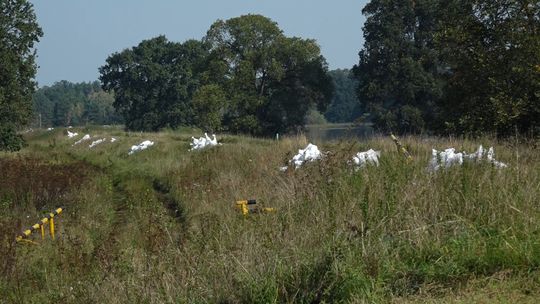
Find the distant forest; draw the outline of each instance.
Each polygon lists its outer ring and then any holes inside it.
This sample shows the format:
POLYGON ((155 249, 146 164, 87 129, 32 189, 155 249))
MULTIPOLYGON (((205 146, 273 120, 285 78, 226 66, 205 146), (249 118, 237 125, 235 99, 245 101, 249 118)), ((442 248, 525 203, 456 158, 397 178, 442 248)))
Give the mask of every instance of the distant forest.
POLYGON ((330 105, 324 114, 324 116, 328 122, 335 123, 341 123, 352 122, 358 119, 362 115, 361 105, 356 93, 356 89, 358 85, 358 81, 354 77, 350 70, 346 69, 337 69, 329 72, 330 75, 334 84, 335 91, 330 105))
POLYGON ((73 83, 66 81, 61 81, 49 86, 45 86, 37 90, 33 97, 34 115, 33 125, 39 127, 40 123, 42 127, 68 126, 116 124, 122 123, 122 119, 116 112, 113 105, 114 101, 114 97, 112 93, 108 93, 102 90, 101 85, 99 81, 78 83, 73 83))
MULTIPOLYGON (((32 125, 38 128, 41 122, 41 127, 79 126, 90 125, 104 125, 123 124, 123 117, 116 112, 114 105, 114 94, 103 91, 99 81, 75 83, 63 80, 52 85, 39 88, 34 95, 33 100, 35 116, 32 125)), ((349 69, 337 69, 328 72, 334 84, 335 89, 333 98, 327 110, 323 114, 326 121, 333 123, 339 123, 352 122, 361 116, 359 103, 355 92, 357 83, 352 77, 349 69)))

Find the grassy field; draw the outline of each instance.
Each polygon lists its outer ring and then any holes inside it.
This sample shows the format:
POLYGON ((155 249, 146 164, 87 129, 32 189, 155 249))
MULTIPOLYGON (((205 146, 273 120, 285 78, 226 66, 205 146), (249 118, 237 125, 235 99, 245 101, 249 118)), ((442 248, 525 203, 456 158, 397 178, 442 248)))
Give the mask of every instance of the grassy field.
POLYGON ((75 129, 103 139, 116 136, 117 142, 105 142, 89 150, 90 141, 75 146, 62 129, 27 133, 28 147, 16 154, 0 154, 0 303, 386 303, 479 303, 535 302, 540 296, 540 157, 538 142, 409 138, 402 140, 413 156, 413 161, 407 163, 389 138, 376 138, 359 142, 336 142, 319 145, 322 151, 330 151, 323 160, 283 173, 277 169, 308 143, 304 136, 290 137, 277 141, 235 136, 217 137, 224 145, 203 151, 188 152, 190 137, 199 133, 188 130, 156 133, 127 133, 115 128, 75 129), (426 170, 432 148, 456 147, 461 150, 474 151, 479 144, 495 147, 496 157, 510 166, 501 171, 488 164, 468 164, 432 174, 426 170), (31 238, 40 244, 13 243, 16 234, 59 206, 66 207, 57 222, 57 240, 31 238), (382 151, 380 166, 354 171, 346 164, 352 155, 370 148, 382 151), (276 208, 274 213, 243 216, 234 207, 235 200, 255 198, 263 205, 276 208), (128 156, 129 147, 148 138, 156 144, 147 150, 128 156))

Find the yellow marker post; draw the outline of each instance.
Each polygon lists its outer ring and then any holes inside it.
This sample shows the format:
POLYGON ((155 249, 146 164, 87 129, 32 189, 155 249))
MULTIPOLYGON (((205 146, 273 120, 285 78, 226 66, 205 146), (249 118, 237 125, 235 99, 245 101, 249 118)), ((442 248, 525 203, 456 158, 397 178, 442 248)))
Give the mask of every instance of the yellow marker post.
POLYGON ((55 234, 54 219, 52 216, 50 219, 50 234, 52 239, 54 240, 55 238, 55 234))
POLYGON ((41 235, 42 241, 45 237, 45 230, 44 225, 48 223, 48 218, 43 218, 41 221, 41 235))
POLYGON ((246 200, 236 201, 236 207, 240 209, 242 215, 246 216, 250 213, 258 213, 263 212, 267 213, 276 211, 275 208, 263 207, 261 207, 257 206, 257 201, 254 199, 249 199, 251 200, 246 200))
POLYGON ((395 135, 394 134, 390 134, 390 135, 392 139, 396 145, 398 149, 398 151, 402 152, 407 159, 409 161, 413 160, 410 154, 403 146, 399 141, 395 135))
POLYGON ((237 208, 239 208, 244 216, 245 216, 249 213, 248 202, 247 200, 243 200, 241 201, 237 201, 236 204, 237 208))

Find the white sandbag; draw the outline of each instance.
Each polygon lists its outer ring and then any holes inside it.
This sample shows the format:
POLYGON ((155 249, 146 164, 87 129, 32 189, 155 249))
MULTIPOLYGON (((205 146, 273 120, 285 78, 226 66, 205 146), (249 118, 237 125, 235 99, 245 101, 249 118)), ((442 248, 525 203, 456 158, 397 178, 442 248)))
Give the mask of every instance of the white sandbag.
POLYGON ((369 151, 361 152, 357 153, 352 159, 354 164, 359 168, 365 167, 366 165, 371 164, 376 165, 374 166, 379 166, 379 163, 380 151, 376 151, 372 149, 367 150, 369 151))
POLYGON ((509 166, 506 164, 501 162, 494 159, 494 148, 492 147, 490 147, 487 154, 487 161, 489 162, 497 168, 506 168, 509 166))
POLYGON ((89 148, 92 148, 98 145, 99 144, 104 143, 102 142, 106 141, 106 138, 102 138, 92 142, 89 146, 89 148))
POLYGON ((473 153, 469 154, 468 154, 464 152, 464 156, 463 156, 465 160, 476 161, 481 161, 486 154, 486 152, 482 145, 480 145, 477 151, 473 153))
POLYGON ((191 148, 190 151, 203 149, 209 147, 220 145, 222 144, 218 143, 215 133, 214 135, 213 133, 213 138, 210 138, 207 133, 203 134, 206 136, 198 138, 196 138, 192 137, 192 141, 190 144, 191 148))
POLYGON ((154 145, 154 142, 147 140, 146 140, 141 143, 137 145, 133 145, 128 153, 128 155, 131 155, 135 153, 136 152, 144 150, 148 148, 149 147, 154 145))
POLYGON ((294 164, 295 168, 299 168, 301 166, 306 162, 311 162, 319 159, 323 156, 322 155, 317 146, 310 143, 309 143, 305 149, 300 149, 298 150, 298 154, 293 157, 289 162, 294 164))
POLYGON ((429 169, 432 171, 436 171, 442 168, 448 168, 454 165, 463 165, 463 153, 455 153, 455 148, 449 148, 444 151, 438 151, 432 148, 432 157, 429 164, 429 169))
POLYGON ((82 137, 84 138, 82 138, 73 144, 73 146, 77 145, 85 141, 90 139, 91 138, 89 134, 87 134, 82 137))

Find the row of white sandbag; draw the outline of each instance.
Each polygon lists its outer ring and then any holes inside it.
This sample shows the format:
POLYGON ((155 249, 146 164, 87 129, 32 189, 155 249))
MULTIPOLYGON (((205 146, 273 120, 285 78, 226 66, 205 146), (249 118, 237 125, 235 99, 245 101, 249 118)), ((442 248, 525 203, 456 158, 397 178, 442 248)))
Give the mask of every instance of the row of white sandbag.
MULTIPOLYGON (((190 143, 191 149, 189 150, 199 150, 210 147, 220 145, 222 144, 218 143, 215 133, 212 138, 210 138, 206 132, 203 137, 197 138, 192 137, 192 143, 190 143)), ((147 148, 155 144, 151 140, 146 140, 137 145, 133 145, 128 153, 130 155, 136 152, 147 149, 147 148)), ((102 138, 94 141, 89 145, 89 148, 92 148, 106 141, 106 138, 102 138)), ((73 144, 73 146, 77 145, 81 143, 90 139, 91 137, 88 133, 85 136, 73 144)), ((78 133, 67 130, 67 137, 72 138, 78 136, 78 133)), ((111 142, 117 141, 115 138, 111 138, 111 142)))
MULTIPOLYGON (((470 154, 463 152, 455 153, 455 148, 449 148, 443 151, 432 150, 432 157, 429 163, 428 169, 431 171, 437 171, 442 168, 448 168, 454 165, 462 165, 464 161, 479 162, 486 162, 490 163, 497 168, 507 168, 506 164, 499 161, 495 160, 493 147, 491 147, 486 151, 481 144, 476 152, 470 154)), ((288 163, 296 168, 300 167, 306 162, 314 161, 320 159, 323 155, 316 145, 309 143, 305 149, 299 149, 297 154, 288 163)), ((368 151, 360 152, 353 156, 352 162, 356 167, 360 168, 370 164, 378 166, 379 164, 380 151, 369 149, 368 151)), ((279 168, 283 171, 287 170, 288 166, 279 168)))

